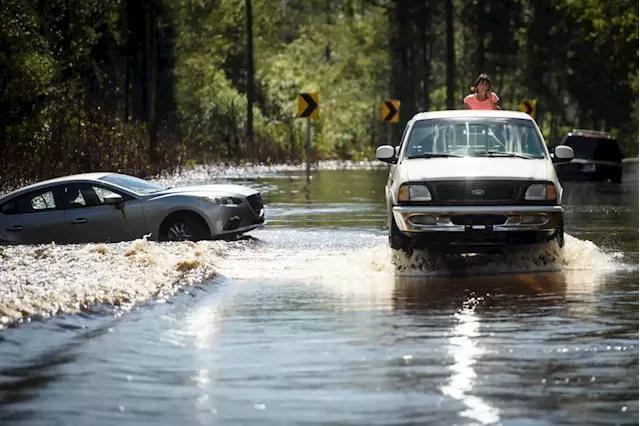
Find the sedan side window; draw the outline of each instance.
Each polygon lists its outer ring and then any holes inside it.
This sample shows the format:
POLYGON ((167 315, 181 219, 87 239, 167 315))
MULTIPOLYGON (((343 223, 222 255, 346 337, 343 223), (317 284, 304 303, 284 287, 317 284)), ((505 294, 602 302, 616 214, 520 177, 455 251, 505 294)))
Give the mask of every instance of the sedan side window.
POLYGON ((31 207, 36 211, 40 210, 53 209, 56 207, 54 198, 53 193, 50 191, 45 193, 37 195, 30 200, 31 207))
POLYGON ((53 192, 50 190, 42 193, 30 193, 16 198, 5 203, 0 207, 0 211, 4 214, 24 214, 45 211, 55 210, 57 208, 53 192))
POLYGON ((1 206, 0 207, 0 212, 4 214, 16 214, 17 212, 17 206, 15 201, 13 200, 12 200, 5 203, 1 206))
POLYGON ((95 197, 96 205, 105 205, 105 196, 112 195, 120 195, 125 203, 126 202, 135 199, 127 194, 102 186, 98 185, 91 185, 87 187, 88 192, 92 194, 92 198, 95 197))
POLYGON ((106 188, 94 185, 90 188, 94 191, 100 203, 101 204, 105 204, 104 199, 105 196, 113 194, 117 194, 115 192, 106 188))
POLYGON ((65 185, 61 187, 59 195, 61 199, 63 209, 73 209, 86 207, 87 203, 78 185, 74 184, 69 185, 65 185))
MULTIPOLYGON (((74 184, 66 185, 60 187, 60 197, 62 201, 64 209, 70 209, 94 207, 105 205, 105 196, 111 194, 118 194, 118 193, 107 188, 89 183, 76 183, 74 184)), ((120 194, 126 202, 132 198, 123 194, 120 194)))

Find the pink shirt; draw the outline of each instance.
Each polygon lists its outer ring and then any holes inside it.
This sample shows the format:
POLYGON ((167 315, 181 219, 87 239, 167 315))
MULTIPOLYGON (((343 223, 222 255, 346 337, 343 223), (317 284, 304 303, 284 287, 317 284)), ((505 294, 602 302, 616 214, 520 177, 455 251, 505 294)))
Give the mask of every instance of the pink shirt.
MULTIPOLYGON (((494 110, 493 106, 488 102, 488 99, 481 101, 478 100, 476 94, 470 94, 464 98, 464 103, 470 107, 470 109, 477 110, 494 110)), ((491 94, 493 102, 496 103, 500 100, 496 93, 492 92, 491 94)))

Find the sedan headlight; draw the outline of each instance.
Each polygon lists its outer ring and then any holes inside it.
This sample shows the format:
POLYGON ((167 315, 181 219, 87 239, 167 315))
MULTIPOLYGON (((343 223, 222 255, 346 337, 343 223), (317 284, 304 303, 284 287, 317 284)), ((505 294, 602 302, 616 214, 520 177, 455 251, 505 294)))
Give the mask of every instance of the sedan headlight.
POLYGON ((551 184, 531 184, 528 188, 525 194, 525 200, 538 200, 557 201, 557 191, 555 185, 551 184))
POLYGON ((401 186, 398 192, 398 201, 432 201, 432 196, 429 190, 425 185, 419 184, 406 184, 401 186))
POLYGON ((236 205, 241 203, 242 201, 241 199, 234 197, 211 197, 205 196, 207 197, 202 197, 202 200, 222 205, 236 205))

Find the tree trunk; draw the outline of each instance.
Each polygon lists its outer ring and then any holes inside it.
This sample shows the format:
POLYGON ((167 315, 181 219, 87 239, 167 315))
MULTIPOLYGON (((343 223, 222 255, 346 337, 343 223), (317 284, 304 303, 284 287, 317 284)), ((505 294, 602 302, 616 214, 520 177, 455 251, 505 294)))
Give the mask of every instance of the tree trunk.
POLYGON ((455 61, 454 38, 453 15, 453 0, 446 0, 446 40, 447 48, 446 71, 447 97, 447 109, 451 110, 455 108, 455 101, 454 97, 455 91, 455 76, 454 71, 455 61))
POLYGON ((294 124, 292 120, 290 120, 287 125, 289 129, 290 154, 290 161, 293 163, 297 162, 296 161, 295 144, 295 131, 294 124))
MULTIPOLYGON (((326 15, 327 31, 329 30, 331 23, 331 4, 330 0, 326 0, 326 15)), ((330 42, 328 42, 325 48, 325 58, 327 62, 331 60, 331 46, 330 42)))
MULTIPOLYGON (((231 135, 231 132, 225 132, 227 137, 225 138, 227 143, 227 158, 236 158, 236 154, 234 153, 234 149, 233 147, 235 142, 236 136, 236 128, 235 123, 233 118, 230 118, 230 126, 234 135, 231 135)), ((231 112, 230 117, 236 117, 235 104, 232 99, 231 104, 231 112)))
POLYGON ((425 15, 421 21, 422 23, 421 33, 422 49, 422 77, 423 82, 422 86, 423 92, 423 98, 422 107, 424 111, 428 111, 430 107, 430 100, 429 83, 431 71, 431 39, 428 34, 430 23, 430 13, 425 11, 425 15))
POLYGON ((550 128, 549 137, 547 141, 547 145, 550 146, 554 146, 558 144, 557 137, 557 124, 558 118, 557 114, 551 114, 550 123, 550 128))
POLYGON ((126 2, 127 6, 127 22, 128 34, 127 38, 128 72, 127 104, 128 114, 127 118, 131 117, 133 121, 147 121, 147 68, 146 41, 147 37, 146 12, 146 7, 143 2, 126 2), (140 24, 145 21, 145 25, 140 24))
POLYGON ((252 11, 251 0, 245 0, 247 36, 247 136, 249 147, 252 151, 252 156, 254 165, 257 161, 257 147, 254 141, 253 126, 253 114, 254 92, 254 69, 253 46, 252 23, 252 11))
POLYGON ((146 60, 147 78, 146 84, 147 88, 146 104, 147 110, 147 128, 149 143, 149 159, 152 164, 155 160, 157 144, 156 98, 157 92, 157 37, 156 14, 153 5, 148 5, 146 12, 146 44, 145 49, 147 61, 146 60))
POLYGON ((478 56, 478 73, 485 72, 485 24, 486 16, 484 12, 484 0, 478 0, 476 7, 477 28, 478 56))
MULTIPOLYGON (((400 122, 406 122, 416 113, 416 96, 420 97, 420 93, 415 93, 412 88, 414 84, 412 80, 415 73, 411 69, 413 62, 412 60, 413 56, 411 51, 414 47, 414 42, 413 38, 414 34, 412 18, 412 12, 408 1, 397 1, 394 8, 389 10, 389 23, 391 30, 391 35, 389 44, 391 61, 391 68, 390 83, 391 97, 400 100, 401 104, 400 115, 400 122)), ((397 133, 396 126, 392 126, 394 133, 397 133)))
POLYGON ((125 80, 123 93, 124 105, 124 118, 123 122, 128 122, 130 113, 130 76, 131 73, 130 68, 130 56, 131 55, 127 54, 125 60, 125 80))

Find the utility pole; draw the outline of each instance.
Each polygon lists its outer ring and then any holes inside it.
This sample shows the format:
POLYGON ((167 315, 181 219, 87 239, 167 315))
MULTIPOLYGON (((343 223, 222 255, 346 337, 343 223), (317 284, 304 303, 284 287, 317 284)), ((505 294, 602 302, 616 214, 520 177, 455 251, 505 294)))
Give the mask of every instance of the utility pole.
POLYGON ((254 140, 253 127, 253 113, 254 91, 254 63, 253 46, 252 23, 252 13, 251 0, 245 0, 247 35, 247 119, 247 137, 250 149, 252 150, 253 163, 257 164, 257 147, 254 140))

